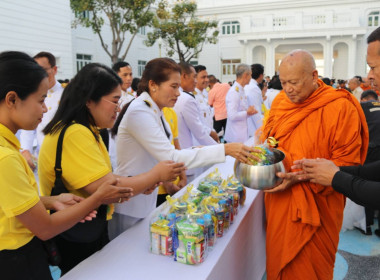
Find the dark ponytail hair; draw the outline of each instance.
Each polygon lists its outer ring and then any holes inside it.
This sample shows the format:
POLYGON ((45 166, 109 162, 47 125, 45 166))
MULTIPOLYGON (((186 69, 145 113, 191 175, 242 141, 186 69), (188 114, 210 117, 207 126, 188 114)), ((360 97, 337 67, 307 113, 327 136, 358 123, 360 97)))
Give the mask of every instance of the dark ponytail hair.
MULTIPOLYGON (((118 86, 123 82, 120 78, 113 70, 106 66, 98 63, 90 63, 83 67, 71 81, 63 91, 60 103, 56 113, 53 118, 43 130, 43 134, 53 134, 57 132, 66 125, 74 121, 79 124, 85 126, 91 130, 90 126, 96 126, 94 119, 86 105, 88 101, 99 102, 102 97, 109 94, 118 86)), ((99 138, 94 134, 97 140, 99 138)))
POLYGON ((25 53, 14 51, 0 52, 0 102, 4 99, 9 91, 15 91, 20 99, 24 100, 31 94, 37 90, 42 80, 48 76, 45 70, 34 61, 35 60, 25 53))

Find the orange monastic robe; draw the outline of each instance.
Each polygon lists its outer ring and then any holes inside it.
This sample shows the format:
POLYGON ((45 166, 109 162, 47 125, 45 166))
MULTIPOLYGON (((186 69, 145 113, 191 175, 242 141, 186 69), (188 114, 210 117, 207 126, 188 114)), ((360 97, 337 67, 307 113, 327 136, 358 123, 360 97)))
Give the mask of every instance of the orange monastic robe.
MULTIPOLYGON (((266 248, 267 254, 267 279, 309 279, 332 279, 335 259, 339 238, 339 233, 342 223, 345 200, 343 195, 334 191, 331 186, 326 187, 308 182, 300 182, 282 192, 265 194, 265 203, 267 222, 266 248)), ((344 90, 336 90, 319 80, 319 88, 306 100, 300 104, 295 104, 291 102, 283 91, 277 96, 272 105, 269 117, 262 134, 263 139, 273 135, 279 142, 278 147, 286 154, 285 167, 288 172, 294 160, 305 158, 324 158, 332 160, 337 166, 352 165, 357 165, 364 162, 368 145, 368 129, 364 114, 358 101, 348 92, 344 90)))

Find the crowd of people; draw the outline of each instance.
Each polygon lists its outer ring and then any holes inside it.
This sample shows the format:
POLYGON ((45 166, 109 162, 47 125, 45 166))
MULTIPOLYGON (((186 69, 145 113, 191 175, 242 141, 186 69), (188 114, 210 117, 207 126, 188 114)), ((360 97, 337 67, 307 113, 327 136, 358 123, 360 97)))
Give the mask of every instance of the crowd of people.
POLYGON ((147 63, 141 79, 134 79, 131 65, 126 62, 115 63, 112 68, 96 63, 87 64, 64 86, 55 79, 57 68, 54 55, 43 51, 32 58, 24 53, 12 51, 0 53, 0 190, 0 267, 6 279, 51 279, 45 240, 53 239, 61 258, 59 266, 63 274, 139 221, 164 201, 167 194, 174 194, 202 172, 206 166, 225 161, 227 155, 246 163, 250 159, 260 160, 251 153, 261 151, 243 144, 251 137, 262 142, 273 136, 278 142, 277 148, 285 153, 284 165, 287 172, 276 174, 284 180, 265 194, 267 269, 267 279, 332 279, 346 196, 367 208, 367 224, 373 223, 373 211, 380 206, 378 164, 380 145, 379 131, 380 120, 377 94, 380 83, 380 27, 368 37, 367 61, 370 71, 367 78, 356 76, 346 82, 320 79, 312 54, 304 50, 293 50, 281 60, 278 76, 267 77, 261 64, 239 64, 236 69, 236 79, 232 84, 222 83, 202 65, 194 66, 185 62, 178 63, 168 58, 156 58, 147 63), (90 234, 85 234, 95 222, 98 228, 90 234))

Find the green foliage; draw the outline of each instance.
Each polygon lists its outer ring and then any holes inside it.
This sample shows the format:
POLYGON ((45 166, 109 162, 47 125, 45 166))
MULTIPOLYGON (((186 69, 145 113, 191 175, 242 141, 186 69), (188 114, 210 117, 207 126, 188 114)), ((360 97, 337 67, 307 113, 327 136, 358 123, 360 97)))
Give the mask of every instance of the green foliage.
POLYGON ((103 48, 110 57, 113 63, 117 62, 119 60, 124 60, 128 52, 132 42, 139 28, 145 26, 152 26, 152 23, 154 15, 150 10, 151 5, 153 4, 155 0, 70 0, 71 8, 75 14, 76 18, 73 23, 73 27, 75 27, 79 24, 92 29, 99 37, 103 48), (106 21, 109 25, 111 29, 112 34, 111 51, 102 36, 101 31, 106 21), (121 55, 121 51, 125 43, 125 36, 128 32, 132 34, 132 37, 125 51, 121 55))
POLYGON ((197 10, 197 4, 187 0, 176 2, 170 9, 168 2, 162 1, 158 4, 158 8, 156 12, 156 16, 153 20, 154 31, 147 34, 147 39, 144 43, 148 46, 152 46, 160 37, 169 49, 167 54, 171 57, 177 54, 180 61, 185 61, 189 62, 192 58, 197 56, 202 50, 204 43, 216 44, 218 34, 216 21, 203 21, 197 18, 195 14, 197 10))

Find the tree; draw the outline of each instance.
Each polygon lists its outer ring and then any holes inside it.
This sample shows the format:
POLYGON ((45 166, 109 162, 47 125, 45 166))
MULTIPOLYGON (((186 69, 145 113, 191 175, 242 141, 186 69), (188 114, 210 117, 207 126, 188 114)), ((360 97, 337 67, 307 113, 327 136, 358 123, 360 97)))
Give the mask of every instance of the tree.
POLYGON ((137 33, 139 28, 145 26, 151 26, 154 14, 150 9, 155 0, 70 0, 71 8, 75 14, 76 18, 73 23, 73 27, 75 27, 79 24, 92 29, 98 36, 102 46, 106 53, 110 56, 112 63, 115 63, 120 60, 124 60, 137 33), (112 35, 111 50, 105 41, 101 32, 101 31, 106 19, 110 27, 112 35), (132 36, 126 48, 123 53, 121 53, 125 42, 127 33, 130 33, 132 36))
POLYGON ((195 14, 197 10, 197 3, 186 0, 184 1, 176 2, 170 10, 168 2, 164 1, 160 2, 156 11, 156 16, 153 21, 154 31, 147 34, 147 39, 144 43, 148 46, 152 46, 155 42, 161 38, 169 50, 167 53, 171 58, 176 53, 178 56, 180 62, 184 61, 189 62, 192 58, 197 56, 202 50, 205 43, 216 44, 218 34, 216 21, 203 21, 197 18, 195 14))

